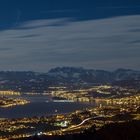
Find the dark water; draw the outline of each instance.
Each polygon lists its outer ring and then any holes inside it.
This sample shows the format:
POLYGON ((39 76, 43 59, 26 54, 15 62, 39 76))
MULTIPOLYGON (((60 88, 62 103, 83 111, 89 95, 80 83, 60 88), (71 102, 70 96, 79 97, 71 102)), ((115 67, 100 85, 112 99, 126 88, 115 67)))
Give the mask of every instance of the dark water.
POLYGON ((90 107, 94 107, 96 105, 94 104, 78 103, 68 103, 52 102, 46 102, 47 98, 37 97, 28 97, 28 100, 32 101, 30 102, 32 103, 21 106, 19 106, 8 108, 0 108, 0 118, 18 118, 25 117, 40 116, 47 115, 56 114, 55 110, 56 111, 57 109, 57 113, 65 113, 74 112, 72 111, 83 109, 90 107))

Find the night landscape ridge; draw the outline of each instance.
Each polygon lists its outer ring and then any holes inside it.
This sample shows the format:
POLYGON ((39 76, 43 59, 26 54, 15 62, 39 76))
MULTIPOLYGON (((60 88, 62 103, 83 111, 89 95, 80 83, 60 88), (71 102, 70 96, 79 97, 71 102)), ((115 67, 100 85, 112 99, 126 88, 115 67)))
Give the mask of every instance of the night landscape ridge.
POLYGON ((90 139, 98 139, 117 138, 115 131, 116 132, 121 133, 118 128, 123 127, 127 128, 127 123, 133 127, 139 123, 140 97, 140 89, 139 85, 140 81, 140 71, 125 69, 118 69, 114 71, 96 70, 71 67, 58 67, 50 70, 46 73, 40 73, 28 71, 13 72, 11 71, 0 72, 0 109, 4 113, 0 115, 1 118, 0 123, 0 138, 5 140, 10 139, 67 139, 73 139, 78 138, 83 140, 86 136, 90 139), (113 135, 109 135, 110 127, 114 130, 113 135), (37 113, 33 108, 41 110, 37 113), (20 114, 20 110, 24 112, 24 114, 20 114), (13 115, 12 118, 7 114, 13 115), (56 105, 57 103, 57 107, 51 107, 56 105), (4 111, 8 108, 8 112, 4 111), (50 106, 50 109, 45 108, 50 106), (106 131, 106 137, 104 134, 106 131))

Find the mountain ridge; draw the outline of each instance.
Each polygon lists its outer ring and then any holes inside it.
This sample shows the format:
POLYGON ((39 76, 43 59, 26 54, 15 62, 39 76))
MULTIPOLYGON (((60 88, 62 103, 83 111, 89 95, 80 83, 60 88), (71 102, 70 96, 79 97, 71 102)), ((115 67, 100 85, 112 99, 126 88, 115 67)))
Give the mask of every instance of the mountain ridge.
POLYGON ((140 83, 140 71, 133 70, 127 69, 118 69, 114 71, 97 70, 80 68, 72 67, 57 67, 52 69, 46 73, 40 73, 28 71, 19 72, 17 71, 10 71, 12 72, 6 71, 7 72, 1 71, 0 74, 0 90, 14 90, 28 92, 30 91, 35 92, 42 92, 46 90, 51 86, 72 86, 97 85, 105 84, 114 85, 125 86, 129 85, 129 86, 133 85, 137 87, 139 87, 140 83))

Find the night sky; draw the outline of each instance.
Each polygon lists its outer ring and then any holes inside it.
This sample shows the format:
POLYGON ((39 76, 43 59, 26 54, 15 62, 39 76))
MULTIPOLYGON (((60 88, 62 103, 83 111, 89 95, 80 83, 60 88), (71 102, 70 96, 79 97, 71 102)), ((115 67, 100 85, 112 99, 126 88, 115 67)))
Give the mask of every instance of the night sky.
POLYGON ((127 68, 140 70, 140 0, 0 0, 0 70, 8 70, 17 71, 30 70, 42 72, 46 72, 51 68, 59 66, 71 66, 98 69, 113 70, 119 68, 127 68))

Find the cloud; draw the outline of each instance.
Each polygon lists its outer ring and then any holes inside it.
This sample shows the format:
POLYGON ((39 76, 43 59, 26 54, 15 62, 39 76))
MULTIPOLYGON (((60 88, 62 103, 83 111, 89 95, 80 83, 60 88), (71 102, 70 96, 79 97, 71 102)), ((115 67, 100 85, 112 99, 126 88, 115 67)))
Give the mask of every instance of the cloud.
POLYGON ((35 20, 26 22, 21 24, 17 27, 13 29, 8 30, 0 31, 0 70, 23 70, 46 71, 52 67, 61 66, 81 66, 90 68, 101 69, 115 69, 121 67, 127 68, 140 69, 140 65, 137 64, 140 60, 140 54, 139 56, 140 49, 139 45, 140 45, 139 39, 140 33, 136 30, 140 29, 140 15, 135 15, 133 16, 126 16, 95 20, 79 21, 74 21, 71 19, 66 18, 43 20, 35 20), (9 49, 2 49, 7 48, 9 49))

